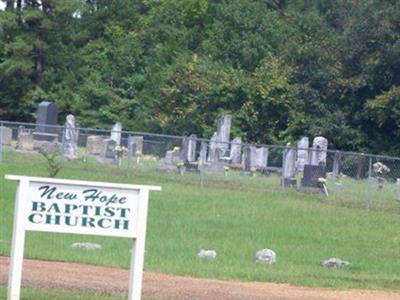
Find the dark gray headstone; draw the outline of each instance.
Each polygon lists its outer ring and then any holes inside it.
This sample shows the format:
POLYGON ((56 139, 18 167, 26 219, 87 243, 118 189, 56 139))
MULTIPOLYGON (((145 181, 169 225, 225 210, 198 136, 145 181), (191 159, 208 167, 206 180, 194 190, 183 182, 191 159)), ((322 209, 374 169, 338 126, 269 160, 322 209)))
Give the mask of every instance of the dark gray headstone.
POLYGON ((103 158, 114 159, 115 157, 115 151, 116 145, 117 145, 115 140, 109 139, 105 139, 103 142, 103 150, 101 154, 101 155, 103 158))
POLYGON ((338 151, 336 151, 334 155, 333 165, 332 170, 332 175, 334 178, 338 177, 340 171, 340 167, 341 153, 338 151))
POLYGON ((357 166, 356 175, 356 179, 360 179, 364 177, 365 177, 366 171, 366 156, 362 155, 359 155, 357 158, 357 166))
POLYGON ((321 185, 318 181, 319 178, 326 178, 326 170, 325 166, 321 164, 317 166, 313 165, 306 165, 304 166, 303 177, 301 181, 302 188, 303 187, 319 188, 321 185))
POLYGON ((38 105, 37 114, 36 128, 36 132, 51 133, 57 133, 57 128, 53 127, 47 127, 47 125, 53 125, 51 126, 57 125, 58 119, 58 108, 56 104, 52 102, 43 101, 38 105))

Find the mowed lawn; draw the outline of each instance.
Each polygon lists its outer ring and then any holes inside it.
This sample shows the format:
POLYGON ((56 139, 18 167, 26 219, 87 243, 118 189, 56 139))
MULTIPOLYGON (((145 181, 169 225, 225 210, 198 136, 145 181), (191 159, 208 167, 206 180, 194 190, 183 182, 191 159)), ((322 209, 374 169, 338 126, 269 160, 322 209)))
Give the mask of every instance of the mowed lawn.
MULTIPOLYGON (((203 188, 199 175, 172 175, 159 172, 154 165, 134 166, 130 175, 114 166, 99 165, 90 160, 67 162, 57 177, 64 178, 161 185, 164 190, 151 193, 146 244, 145 270, 183 275, 234 280, 282 282, 300 285, 341 288, 400 289, 400 204, 394 201, 384 209, 363 210, 359 195, 365 188, 365 184, 348 180, 349 191, 327 197, 322 195, 300 193, 289 189, 281 191, 279 187, 279 177, 275 175, 250 177, 237 175, 233 172, 227 176, 205 176, 203 188), (273 249, 277 254, 277 264, 265 265, 254 263, 255 252, 264 248, 273 249), (331 270, 320 267, 320 260, 335 257, 350 261, 351 265, 345 269, 331 270), (201 260, 196 255, 200 249, 214 249, 218 252, 216 260, 201 260)), ((43 259, 82 262, 93 264, 129 268, 131 240, 125 239, 42 233, 28 233, 24 257, 43 259), (73 249, 69 246, 75 242, 94 242, 102 245, 102 249, 95 252, 73 249)), ((47 176, 46 164, 39 155, 6 154, 0 167, 0 255, 9 255, 11 238, 13 206, 16 183, 4 180, 4 174, 47 176)), ((391 198, 391 194, 381 198, 391 198)))
MULTIPOLYGON (((21 300, 122 300, 127 298, 122 295, 108 295, 96 293, 88 293, 65 291, 46 290, 34 289, 29 288, 29 289, 23 288, 21 295, 21 300)), ((0 299, 6 299, 7 291, 5 287, 0 287, 0 299)), ((145 300, 152 300, 147 298, 142 299, 145 300)))

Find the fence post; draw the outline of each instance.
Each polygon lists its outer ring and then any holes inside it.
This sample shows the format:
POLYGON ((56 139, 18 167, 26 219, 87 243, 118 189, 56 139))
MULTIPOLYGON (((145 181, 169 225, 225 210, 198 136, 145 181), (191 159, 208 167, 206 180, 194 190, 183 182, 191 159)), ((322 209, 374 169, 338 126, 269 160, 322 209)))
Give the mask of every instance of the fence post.
POLYGON ((281 191, 284 191, 285 187, 284 170, 286 162, 286 156, 287 148, 285 148, 287 147, 283 148, 282 160, 281 175, 281 191))
POLYGON ((3 160, 3 122, 0 121, 0 162, 4 161, 3 160))
POLYGON ((133 154, 134 155, 132 146, 130 142, 130 135, 128 135, 127 140, 127 163, 126 176, 129 177, 131 176, 132 158, 133 154))
POLYGON ((373 157, 369 156, 369 160, 368 177, 367 183, 366 200, 365 207, 367 211, 370 209, 371 205, 371 194, 372 176, 372 158, 373 157))

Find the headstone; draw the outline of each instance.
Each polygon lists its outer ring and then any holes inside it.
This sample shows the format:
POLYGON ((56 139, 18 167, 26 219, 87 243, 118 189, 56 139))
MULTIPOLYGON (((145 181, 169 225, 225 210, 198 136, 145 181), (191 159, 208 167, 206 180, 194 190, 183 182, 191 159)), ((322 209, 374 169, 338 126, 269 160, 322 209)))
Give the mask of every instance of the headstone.
POLYGON ((179 172, 178 163, 182 162, 181 157, 181 151, 179 147, 175 147, 174 149, 166 152, 166 154, 165 158, 161 160, 160 166, 160 170, 170 172, 179 172))
POLYGON ((224 165, 223 154, 223 150, 219 148, 216 148, 214 154, 214 161, 208 163, 207 167, 207 171, 210 173, 224 173, 224 165))
POLYGON ((321 164, 321 165, 314 166, 316 165, 306 165, 304 166, 303 177, 301 181, 301 186, 304 187, 316 188, 320 188, 320 182, 317 180, 320 178, 326 178, 326 171, 325 166, 321 164))
POLYGON ((33 135, 29 132, 20 130, 18 136, 17 149, 26 151, 30 151, 34 150, 34 149, 33 142, 34 144, 33 135))
POLYGON ((12 129, 7 127, 1 126, 0 125, 0 129, 1 141, 2 145, 11 145, 12 137, 12 129))
POLYGON ((266 170, 268 163, 268 161, 269 149, 265 147, 259 147, 261 148, 256 148, 255 152, 254 161, 254 167, 255 167, 260 170, 266 170))
POLYGON ((185 163, 189 163, 197 161, 196 160, 196 151, 197 137, 194 133, 188 137, 185 137, 182 141, 182 145, 181 158, 185 163))
POLYGON ((284 186, 296 186, 295 171, 296 159, 295 154, 295 150, 291 148, 290 147, 290 143, 288 143, 287 146, 289 148, 285 148, 283 154, 283 163, 282 170, 283 174, 282 175, 284 182, 283 181, 284 186))
POLYGON ((122 124, 118 122, 112 127, 110 137, 110 139, 116 142, 116 146, 120 146, 121 144, 122 125, 122 124))
POLYGON ((360 179, 364 177, 365 177, 366 169, 366 156, 363 155, 359 155, 357 158, 357 166, 356 175, 356 179, 360 179))
POLYGON ((101 154, 100 152, 101 157, 108 159, 115 159, 115 150, 117 145, 115 140, 110 139, 107 139, 103 140, 103 148, 101 154))
POLYGON ((236 165, 240 165, 241 163, 242 154, 241 153, 241 145, 242 141, 240 137, 236 137, 236 138, 232 140, 231 144, 230 155, 231 164, 236 165))
POLYGON ((252 171, 253 168, 256 168, 256 158, 255 160, 257 150, 255 146, 246 146, 243 151, 243 167, 244 171, 252 171))
POLYGON ((27 130, 24 126, 20 125, 18 128, 18 136, 23 133, 27 132, 27 130))
POLYGON ((103 148, 104 142, 103 144, 104 138, 101 136, 95 135, 91 135, 87 137, 86 150, 86 151, 88 154, 97 155, 101 154, 103 150, 103 148))
POLYGON ((326 165, 326 160, 328 145, 328 140, 323 137, 319 136, 314 138, 313 142, 313 146, 311 150, 311 165, 317 166, 318 165, 323 164, 321 165, 326 165))
POLYGON ((35 140, 35 136, 34 135, 33 146, 34 150, 42 151, 44 152, 51 153, 58 152, 61 150, 61 146, 59 142, 56 140, 51 141, 41 140, 35 140))
POLYGON ((211 139, 210 140, 209 144, 208 161, 211 162, 218 162, 219 157, 219 153, 217 153, 218 145, 217 140, 218 142, 218 135, 215 131, 211 139))
POLYGON ((143 140, 144 142, 143 136, 129 136, 128 139, 128 153, 129 157, 131 157, 144 154, 143 153, 143 140))
POLYGON ((340 167, 341 153, 339 151, 335 151, 334 155, 332 171, 332 176, 333 178, 337 178, 339 175, 340 171, 340 167))
POLYGON ((198 165, 199 167, 203 167, 206 163, 207 155, 207 146, 208 148, 207 142, 201 142, 200 154, 199 156, 198 165))
POLYGON ((229 147, 230 135, 231 123, 232 119, 231 115, 225 115, 219 120, 218 125, 217 134, 218 138, 217 139, 219 143, 218 148, 222 150, 222 156, 229 156, 229 147))
POLYGON ((36 128, 34 134, 34 140, 40 141, 44 141, 53 142, 58 140, 57 128, 56 127, 58 119, 58 108, 56 104, 52 102, 43 101, 38 105, 37 114, 36 128))
POLYGON ((197 140, 197 136, 194 134, 193 134, 189 136, 188 143, 188 147, 187 156, 186 158, 188 162, 195 162, 196 160, 196 152, 197 140))
POLYGON ((396 180, 397 194, 397 199, 396 199, 399 203, 400 201, 400 178, 397 178, 396 180))
POLYGON ((297 159, 296 163, 297 169, 299 172, 303 172, 304 168, 304 164, 305 165, 309 163, 309 141, 308 137, 303 137, 297 144, 297 159))
POLYGON ((75 125, 75 117, 71 114, 66 117, 66 121, 65 126, 63 137, 63 155, 68 158, 70 159, 74 159, 78 157, 78 147, 77 145, 78 141, 78 137, 79 135, 75 125))

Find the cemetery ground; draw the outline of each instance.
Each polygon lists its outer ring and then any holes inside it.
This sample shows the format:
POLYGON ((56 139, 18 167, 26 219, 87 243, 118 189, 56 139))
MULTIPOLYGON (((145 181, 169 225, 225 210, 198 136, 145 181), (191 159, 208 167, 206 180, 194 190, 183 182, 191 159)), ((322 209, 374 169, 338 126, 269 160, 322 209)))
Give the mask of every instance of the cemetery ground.
MULTIPOLYGON (((400 253, 399 249, 400 235, 400 204, 394 200, 395 185, 387 183, 381 191, 373 186, 371 209, 367 213, 363 208, 366 183, 343 177, 341 183, 346 188, 344 192, 332 193, 327 197, 322 194, 307 194, 288 189, 281 191, 279 185, 279 176, 240 176, 231 170, 229 175, 207 175, 204 180, 204 187, 200 187, 200 176, 196 174, 182 175, 158 172, 155 164, 149 162, 132 168, 130 176, 114 165, 101 165, 89 159, 85 160, 67 161, 57 177, 90 180, 162 185, 163 192, 151 194, 146 244, 145 271, 225 280, 288 283, 292 285, 340 289, 366 289, 399 291, 400 285, 400 253), (277 254, 277 263, 273 265, 257 264, 254 260, 255 251, 263 248, 273 249, 277 254), (349 261, 351 265, 342 269, 325 269, 320 266, 320 261, 331 257, 338 257, 349 261), (218 254, 215 260, 200 259, 196 255, 200 249, 215 249, 218 254)), ((107 267, 129 268, 131 242, 127 239, 42 233, 27 233, 25 258, 42 260, 75 262, 107 267), (102 249, 97 251, 87 251, 70 248, 73 242, 89 242, 101 244, 102 249)), ((4 174, 47 176, 46 165, 41 155, 25 154, 4 151, 0 172, 0 255, 8 257, 10 250, 15 183, 4 180, 4 174)), ((51 291, 29 289, 24 292, 31 296, 29 300, 44 294, 52 295, 51 291)), ((118 295, 102 296, 87 294, 87 299, 121 299, 118 295)), ((69 293, 63 298, 61 291, 58 299, 75 299, 75 295, 69 293)), ((86 293, 79 295, 77 299, 86 299, 86 293)), ((5 295, 5 289, 1 288, 0 296, 5 295)))

